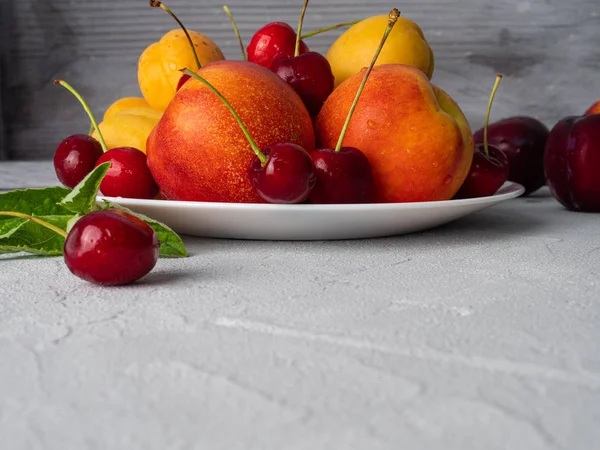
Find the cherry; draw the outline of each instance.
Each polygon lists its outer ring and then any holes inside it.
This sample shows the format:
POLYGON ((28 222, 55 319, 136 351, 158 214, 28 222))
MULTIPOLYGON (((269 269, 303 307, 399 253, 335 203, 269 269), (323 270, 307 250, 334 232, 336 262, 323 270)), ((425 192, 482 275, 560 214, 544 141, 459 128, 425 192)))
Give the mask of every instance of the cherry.
POLYGON ((324 102, 333 91, 334 87, 334 76, 330 64, 324 56, 316 52, 308 52, 300 54, 300 39, 304 15, 309 2, 309 0, 305 0, 304 6, 302 10, 296 38, 296 43, 294 56, 290 58, 281 58, 277 59, 271 64, 270 69, 277 74, 293 88, 300 96, 312 117, 316 116, 320 110, 324 102))
POLYGON ((103 153, 102 147, 99 142, 90 135, 80 134, 76 134, 66 138, 60 143, 55 152, 53 161, 56 174, 60 182, 66 187, 73 188, 80 182, 94 169, 96 161, 103 153))
POLYGON ((472 163, 468 174, 459 191, 455 194, 454 198, 470 198, 491 196, 507 181, 509 173, 509 161, 506 155, 497 147, 488 144, 487 132, 491 108, 494 97, 502 76, 498 74, 489 99, 484 127, 484 139, 483 144, 476 144, 472 163))
MULTIPOLYGON (((201 64, 197 55, 193 41, 186 28, 183 24, 178 18, 165 4, 160 1, 156 0, 150 0, 149 3, 150 7, 156 8, 160 8, 170 15, 178 24, 184 33, 190 45, 197 68, 197 69, 201 69, 201 64)), ((190 78, 188 75, 182 75, 179 80, 176 89, 177 92, 190 78)))
POLYGON ((374 183, 370 164, 366 156, 359 149, 352 147, 341 147, 339 151, 328 149, 319 149, 312 152, 311 156, 317 173, 318 181, 310 196, 310 203, 320 204, 369 203, 374 196, 374 183))
POLYGON ((184 84, 191 78, 189 75, 185 75, 181 76, 178 82, 176 89, 176 91, 179 91, 184 84))
POLYGON ((106 162, 111 162, 111 166, 100 184, 100 190, 103 195, 111 197, 140 198, 138 199, 153 199, 157 196, 159 189, 147 165, 147 159, 145 154, 141 150, 130 147, 120 147, 111 149, 102 155, 96 162, 96 166, 106 162))
POLYGON ((454 198, 459 199, 482 197, 493 195, 507 181, 509 170, 509 163, 505 154, 495 146, 488 145, 488 154, 486 154, 483 144, 476 144, 472 164, 466 179, 454 198))
POLYGON ((354 147, 342 147, 343 141, 354 111, 371 72, 388 37, 399 17, 399 11, 395 8, 390 11, 388 23, 378 48, 366 72, 358 89, 343 126, 335 149, 316 149, 310 154, 315 166, 317 181, 309 199, 311 203, 331 204, 352 203, 370 203, 374 196, 374 182, 370 163, 367 157, 358 149, 354 147))
MULTIPOLYGON (((549 129, 541 122, 533 117, 523 116, 516 116, 506 118, 489 125, 489 142, 505 153, 509 161, 509 180, 523 185, 525 189, 524 195, 528 195, 542 187, 545 182, 544 170, 543 165, 545 148, 549 133, 549 129)), ((479 130, 474 133, 475 143, 481 143, 483 135, 483 130, 479 130)))
POLYGON ((63 250, 65 263, 71 272, 78 277, 89 282, 102 285, 121 285, 130 283, 148 274, 153 268, 158 260, 160 243, 154 230, 146 223, 134 216, 121 210, 107 209, 86 214, 76 222, 66 237, 63 250))
MULTIPOLYGON (((295 54, 296 42, 297 38, 296 33, 290 25, 282 22, 272 22, 259 29, 252 37, 246 49, 248 61, 270 68, 272 64, 276 59, 285 58, 292 58, 295 54)), ((300 39, 299 55, 309 51, 308 46, 300 39)))
POLYGON ((248 172, 249 179, 253 187, 260 197, 269 203, 300 203, 307 199, 315 183, 315 168, 309 153, 301 147, 292 143, 279 143, 267 146, 262 152, 259 148, 241 119, 227 99, 211 84, 203 78, 187 69, 182 70, 199 81, 212 91, 228 108, 237 122, 255 154, 249 165, 248 172))
POLYGON ((272 203, 300 203, 306 200, 316 181, 315 168, 309 154, 300 146, 290 143, 281 143, 269 146, 261 151, 269 158, 264 166, 259 158, 253 158, 249 170, 250 182, 262 198, 272 203))

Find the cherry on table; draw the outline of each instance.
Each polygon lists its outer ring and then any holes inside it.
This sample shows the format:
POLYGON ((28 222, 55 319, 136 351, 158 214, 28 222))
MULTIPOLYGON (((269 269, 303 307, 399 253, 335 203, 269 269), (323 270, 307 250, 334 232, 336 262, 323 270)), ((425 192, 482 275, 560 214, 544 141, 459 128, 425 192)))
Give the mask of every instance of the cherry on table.
POLYGON ((121 285, 130 283, 144 276, 152 270, 158 260, 160 243, 154 230, 146 223, 134 216, 123 211, 114 209, 109 209, 88 213, 76 222, 65 239, 63 252, 66 265, 73 274, 82 279, 89 282, 102 285, 121 285))
POLYGON ((93 170, 96 165, 96 161, 102 156, 103 152, 101 144, 92 136, 83 134, 76 134, 68 137, 59 144, 54 154, 53 163, 56 175, 60 182, 65 186, 69 188, 73 188, 78 184, 93 170))
POLYGON ((131 147, 121 147, 112 149, 103 154, 96 162, 96 166, 106 162, 111 162, 110 168, 101 182, 99 190, 104 196, 145 199, 153 199, 157 196, 159 189, 147 165, 147 159, 145 154, 141 150, 131 147))

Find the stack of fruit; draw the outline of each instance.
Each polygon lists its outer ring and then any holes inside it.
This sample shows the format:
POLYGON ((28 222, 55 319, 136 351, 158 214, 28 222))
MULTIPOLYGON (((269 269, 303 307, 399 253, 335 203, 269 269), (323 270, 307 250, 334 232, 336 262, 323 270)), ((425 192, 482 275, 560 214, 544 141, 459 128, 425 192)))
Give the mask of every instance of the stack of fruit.
MULTIPOLYGON (((600 116, 593 107, 582 116, 562 119, 552 130, 533 117, 516 116, 488 125, 491 103, 501 77, 497 78, 491 97, 484 128, 474 133, 457 103, 431 80, 434 70, 434 55, 419 26, 397 11, 335 26, 302 35, 303 20, 309 1, 304 2, 297 30, 282 22, 269 23, 256 32, 245 49, 230 11, 224 6, 240 43, 242 60, 226 60, 218 45, 205 35, 187 29, 163 2, 150 0, 150 6, 163 9, 180 25, 144 50, 138 63, 138 81, 143 97, 126 97, 111 105, 99 126, 91 115, 94 131, 89 135, 72 135, 60 144, 54 158, 58 178, 65 186, 74 187, 97 165, 110 161, 110 168, 99 189, 105 196, 214 202, 262 203, 342 203, 417 202, 491 196, 508 180, 524 185, 526 196, 547 183, 554 196, 570 210, 600 211, 600 156, 600 116), (351 26, 332 45, 325 56, 310 50, 305 41, 315 34, 344 26, 351 26)), ((87 110, 87 105, 66 82, 58 81, 78 97, 87 110)))

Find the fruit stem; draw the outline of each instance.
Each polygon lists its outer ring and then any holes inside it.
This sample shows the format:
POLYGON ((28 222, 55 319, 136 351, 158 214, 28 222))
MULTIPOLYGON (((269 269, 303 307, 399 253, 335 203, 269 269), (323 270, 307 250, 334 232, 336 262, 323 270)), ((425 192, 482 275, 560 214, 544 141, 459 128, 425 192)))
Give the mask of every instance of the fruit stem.
POLYGON ((197 70, 201 68, 201 64, 197 55, 193 41, 189 33, 186 28, 183 24, 178 18, 165 4, 160 1, 156 0, 150 0, 149 3, 150 6, 156 8, 161 8, 166 12, 176 21, 183 31, 189 43, 192 50, 193 56, 197 66, 197 70))
POLYGON ((225 97, 209 82, 197 74, 186 68, 179 70, 199 81, 212 91, 228 108, 234 117, 248 141, 254 152, 261 162, 262 167, 268 162, 268 158, 259 148, 241 119, 233 107, 225 97))
POLYGON ((5 216, 11 216, 23 219, 29 220, 43 226, 55 232, 65 238, 67 237, 67 232, 43 220, 33 216, 17 212, 7 211, 0 211, 0 216, 4 215, 5 216))
POLYGON ((303 22, 305 14, 309 1, 310 0, 305 0, 301 13, 298 25, 295 48, 294 56, 299 56, 300 52, 300 47, 301 37, 303 22))
POLYGON ((329 31, 343 27, 348 26, 354 25, 362 21, 362 19, 360 20, 353 21, 341 23, 331 26, 310 32, 307 33, 303 35, 301 35, 301 39, 309 38, 310 37, 329 31))
POLYGON ((107 152, 108 149, 98 125, 98 124, 89 106, 85 101, 81 95, 69 84, 63 80, 54 80, 54 84, 59 84, 65 88, 73 94, 79 101, 88 115, 91 121, 93 127, 96 131, 98 135, 98 139, 103 150, 103 152, 107 152))
POLYGON ((243 61, 247 61, 247 58, 242 39, 239 30, 231 12, 227 4, 223 4, 223 8, 225 12, 229 18, 232 25, 237 38, 241 50, 243 61))
POLYGON ((488 145, 488 128, 489 122, 492 103, 494 99, 497 90, 502 78, 502 74, 497 74, 495 82, 490 96, 486 113, 485 121, 484 126, 484 152, 486 156, 489 156, 488 145))
POLYGON ((399 10, 395 8, 390 11, 389 16, 388 24, 378 48, 367 70, 359 87, 340 134, 337 144, 335 148, 335 152, 339 152, 341 150, 342 144, 353 114, 358 102, 360 96, 366 84, 368 78, 388 37, 400 15, 399 10))

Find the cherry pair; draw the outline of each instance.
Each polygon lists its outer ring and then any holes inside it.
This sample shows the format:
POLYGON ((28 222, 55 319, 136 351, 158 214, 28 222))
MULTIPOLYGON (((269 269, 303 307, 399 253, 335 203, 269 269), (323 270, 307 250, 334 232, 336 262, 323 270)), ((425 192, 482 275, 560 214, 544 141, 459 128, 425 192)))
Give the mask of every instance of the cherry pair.
POLYGON ((111 167, 101 183, 100 190, 103 195, 117 197, 152 199, 158 195, 158 188, 146 163, 146 156, 141 150, 130 147, 121 147, 108 150, 97 123, 89 107, 83 98, 67 83, 61 80, 56 80, 54 84, 60 84, 72 93, 80 102, 88 114, 99 137, 99 141, 89 135, 75 134, 68 137, 59 144, 55 152, 53 161, 56 174, 60 182, 67 187, 73 188, 79 183, 97 166, 106 162, 112 162, 111 167))

